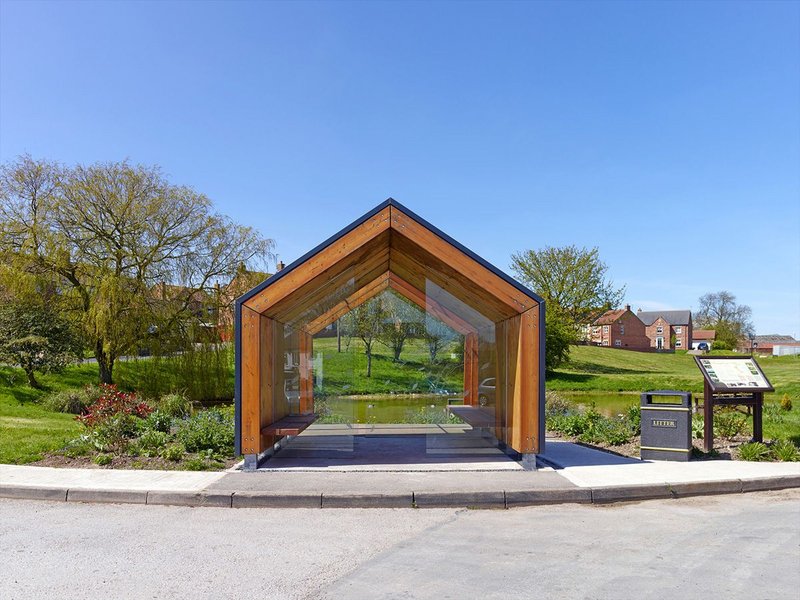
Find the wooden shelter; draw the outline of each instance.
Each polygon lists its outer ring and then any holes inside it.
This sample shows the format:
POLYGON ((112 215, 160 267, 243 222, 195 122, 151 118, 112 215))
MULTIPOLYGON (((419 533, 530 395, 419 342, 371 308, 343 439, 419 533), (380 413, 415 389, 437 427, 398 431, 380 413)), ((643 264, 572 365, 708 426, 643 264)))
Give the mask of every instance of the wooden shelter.
POLYGON ((237 299, 235 307, 236 331, 236 452, 245 455, 245 467, 254 468, 262 454, 270 450, 282 436, 297 434, 314 419, 313 374, 313 336, 362 303, 389 289, 464 337, 464 405, 457 414, 469 422, 470 410, 480 411, 480 421, 492 415, 494 434, 503 448, 527 456, 544 451, 544 303, 538 296, 390 198, 316 248, 237 299), (480 381, 495 380, 493 394, 481 393, 484 406, 478 404, 480 381))

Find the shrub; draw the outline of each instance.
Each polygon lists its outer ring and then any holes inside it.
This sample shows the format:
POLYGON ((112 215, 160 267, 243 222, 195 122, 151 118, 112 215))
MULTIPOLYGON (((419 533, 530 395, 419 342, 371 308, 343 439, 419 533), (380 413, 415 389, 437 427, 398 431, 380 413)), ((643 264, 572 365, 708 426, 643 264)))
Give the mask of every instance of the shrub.
POLYGON ((113 454, 102 453, 97 455, 94 459, 94 461, 97 465, 104 466, 108 465, 112 462, 113 458, 113 454))
POLYGON ((704 439, 704 418, 702 414, 697 413, 692 416, 692 437, 696 439, 704 439))
POLYGON ((66 445, 62 451, 63 455, 70 458, 74 458, 88 455, 95 448, 88 437, 89 436, 81 436, 81 437, 71 441, 66 445))
POLYGON ((192 403, 185 395, 178 393, 170 393, 161 397, 156 406, 160 412, 171 417, 182 418, 190 415, 192 411, 192 403))
POLYGON ((173 418, 160 410, 154 410, 141 424, 143 431, 154 431, 158 432, 169 433, 171 430, 173 418))
POLYGON ((100 398, 88 407, 85 413, 76 417, 88 430, 95 446, 102 451, 113 449, 119 450, 125 447, 130 439, 136 435, 140 428, 139 421, 149 415, 152 409, 145 403, 140 401, 135 394, 121 392, 115 386, 103 384, 100 398))
POLYGON ((444 408, 421 407, 416 410, 410 410, 406 412, 404 422, 415 424, 457 424, 463 422, 444 408))
POLYGON ((198 412, 180 423, 177 433, 178 438, 189 452, 195 452, 203 450, 210 450, 216 453, 229 455, 233 454, 234 431, 233 407, 219 409, 210 409, 198 412))
POLYGON ((786 392, 782 397, 780 403, 780 408, 784 411, 791 411, 793 406, 791 399, 786 392))
POLYGON ((93 404, 98 400, 102 393, 102 389, 98 386, 88 385, 83 388, 64 390, 50 394, 43 399, 42 403, 45 408, 50 411, 74 414, 80 414, 84 412, 93 404))
POLYGON ((772 445, 771 450, 772 456, 779 461, 790 462, 795 462, 800 460, 800 450, 789 440, 784 439, 776 442, 772 445))
POLYGON ((641 432, 641 405, 632 405, 627 410, 624 416, 631 430, 633 435, 639 435, 641 432))
POLYGON ((742 459, 746 461, 761 461, 768 460, 770 455, 770 449, 764 444, 760 442, 749 442, 751 443, 742 444, 739 448, 739 452, 742 459))
POLYGON ((715 415, 714 420, 714 428, 715 436, 730 439, 742 434, 746 431, 747 425, 747 417, 735 410, 724 410, 715 415))
POLYGON ((186 447, 182 444, 179 443, 175 444, 171 444, 164 448, 162 452, 162 457, 167 460, 174 461, 179 461, 183 458, 186 453, 186 447))
POLYGON ((158 456, 162 451, 167 443, 169 437, 167 433, 151 429, 146 431, 136 440, 135 445, 138 452, 142 455, 150 457, 158 456))
POLYGON ((575 405, 571 403, 556 392, 547 390, 545 400, 545 411, 546 417, 555 417, 564 415, 569 413, 575 411, 575 405))

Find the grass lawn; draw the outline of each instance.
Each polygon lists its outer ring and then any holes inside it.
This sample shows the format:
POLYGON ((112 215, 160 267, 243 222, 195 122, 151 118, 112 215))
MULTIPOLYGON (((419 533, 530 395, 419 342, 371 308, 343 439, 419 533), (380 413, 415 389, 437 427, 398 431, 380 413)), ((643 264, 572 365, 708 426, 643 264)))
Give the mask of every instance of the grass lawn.
POLYGON ((399 393, 435 393, 445 391, 459 393, 463 391, 463 368, 461 362, 451 358, 452 347, 441 351, 436 364, 430 364, 427 346, 422 340, 407 340, 399 362, 394 362, 391 352, 380 343, 373 344, 372 373, 370 378, 366 378, 367 360, 361 340, 353 339, 347 351, 343 340, 342 353, 336 352, 336 338, 319 338, 314 340, 314 353, 321 352, 323 357, 322 384, 316 391, 328 396, 399 393))
MULTIPOLYGON (((68 441, 79 434, 81 427, 73 415, 47 411, 35 402, 48 392, 31 389, 27 385, 25 377, 21 370, 3 366, 0 370, 0 463, 20 464, 34 461, 42 458, 43 453, 60 448, 68 441)), ((79 387, 97 380, 97 365, 81 365, 71 367, 61 374, 37 376, 41 384, 49 391, 79 387)))

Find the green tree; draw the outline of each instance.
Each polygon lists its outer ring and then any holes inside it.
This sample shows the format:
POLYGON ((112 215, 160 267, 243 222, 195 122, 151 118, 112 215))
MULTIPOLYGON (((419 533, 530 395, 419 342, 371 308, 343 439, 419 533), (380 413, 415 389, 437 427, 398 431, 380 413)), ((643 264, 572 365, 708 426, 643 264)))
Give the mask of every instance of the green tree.
POLYGON ((34 373, 60 372, 68 364, 80 356, 82 349, 81 340, 69 321, 47 306, 38 304, 7 301, 0 308, 0 360, 23 369, 31 387, 40 388, 34 373))
POLYGON ((92 345, 98 363, 101 382, 112 383, 115 359, 134 348, 156 330, 164 333, 182 329, 198 310, 198 299, 214 295, 214 283, 228 283, 239 267, 268 258, 274 242, 214 211, 210 199, 188 187, 171 184, 157 168, 115 162, 66 168, 54 163, 24 156, 0 167, 0 257, 14 266, 15 271, 55 277, 71 310, 77 314, 86 340, 92 345))
POLYGON ((740 340, 753 334, 754 328, 751 321, 752 311, 749 306, 737 303, 735 295, 727 291, 722 291, 714 293, 707 293, 699 298, 699 309, 694 316, 695 325, 702 328, 714 329, 716 333, 714 347, 718 349, 733 349, 737 347, 740 340))
POLYGON ((435 363, 439 352, 450 343, 458 338, 458 334, 452 329, 446 325, 441 321, 430 315, 426 314, 424 329, 421 335, 425 341, 428 348, 430 362, 435 363))
POLYGON ((572 245, 563 247, 546 247, 540 250, 528 250, 513 254, 511 268, 519 280, 542 296, 546 304, 546 368, 550 371, 569 359, 569 344, 578 343, 578 326, 588 323, 594 315, 619 305, 624 297, 625 287, 617 288, 607 276, 608 267, 600 258, 598 248, 587 249, 572 245))
POLYGON ((384 326, 388 315, 383 306, 382 298, 378 296, 363 303, 346 314, 343 319, 349 335, 358 338, 363 342, 367 359, 367 368, 366 377, 371 377, 371 369, 373 345, 384 326))
POLYGON ((383 326, 379 329, 378 340, 392 350, 394 360, 399 362, 401 353, 407 339, 417 334, 420 328, 420 323, 422 319, 422 314, 420 310, 402 298, 392 293, 384 293, 382 297, 384 310, 386 314, 383 326))

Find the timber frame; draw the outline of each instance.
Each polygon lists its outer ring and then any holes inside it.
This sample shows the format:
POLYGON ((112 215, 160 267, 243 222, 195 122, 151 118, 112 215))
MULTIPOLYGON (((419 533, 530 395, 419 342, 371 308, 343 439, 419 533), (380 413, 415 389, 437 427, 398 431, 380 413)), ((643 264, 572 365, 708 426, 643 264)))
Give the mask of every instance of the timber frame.
POLYGON ((495 377, 495 435, 502 447, 513 454, 531 456, 544 451, 545 351, 545 304, 540 297, 397 202, 390 198, 279 272, 238 298, 235 304, 235 453, 245 455, 246 466, 252 467, 284 435, 296 433, 313 420, 312 336, 357 306, 389 289, 464 336, 464 405, 477 407, 480 375, 495 377), (296 406, 290 406, 286 397, 283 370, 287 329, 299 352, 299 398, 296 406), (433 287, 465 307, 462 312, 426 292, 433 287), (493 338, 481 337, 473 313, 491 325, 493 338), (346 292, 332 298, 324 292, 347 280, 346 292), (493 347, 491 373, 487 372, 486 346, 493 347))

